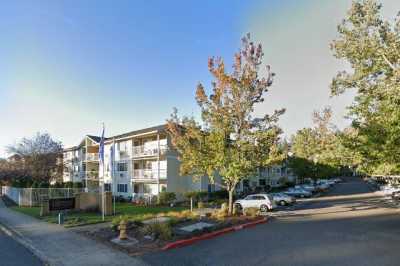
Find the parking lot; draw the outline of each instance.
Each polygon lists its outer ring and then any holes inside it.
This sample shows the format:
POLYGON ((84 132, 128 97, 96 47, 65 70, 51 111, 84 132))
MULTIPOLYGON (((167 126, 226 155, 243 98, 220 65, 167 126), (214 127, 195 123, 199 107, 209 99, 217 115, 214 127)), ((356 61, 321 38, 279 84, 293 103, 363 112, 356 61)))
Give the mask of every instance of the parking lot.
POLYGON ((282 207, 270 214, 270 221, 266 224, 250 229, 240 231, 202 242, 195 245, 142 257, 147 263, 154 265, 372 265, 399 265, 400 257, 398 250, 400 243, 400 212, 396 205, 390 200, 371 190, 361 179, 351 178, 345 182, 337 184, 321 197, 306 199, 300 199, 294 206, 282 207))

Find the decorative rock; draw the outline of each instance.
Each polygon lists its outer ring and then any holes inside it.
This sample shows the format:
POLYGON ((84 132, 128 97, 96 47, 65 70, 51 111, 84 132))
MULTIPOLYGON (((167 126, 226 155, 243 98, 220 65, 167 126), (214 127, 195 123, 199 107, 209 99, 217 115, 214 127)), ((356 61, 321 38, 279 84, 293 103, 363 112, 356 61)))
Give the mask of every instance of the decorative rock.
POLYGON ((192 232, 196 230, 201 230, 208 227, 212 227, 214 225, 210 223, 201 222, 199 222, 188 226, 182 227, 179 229, 188 232, 192 232))
POLYGON ((154 240, 153 236, 149 235, 145 235, 144 238, 144 239, 149 240, 154 240))

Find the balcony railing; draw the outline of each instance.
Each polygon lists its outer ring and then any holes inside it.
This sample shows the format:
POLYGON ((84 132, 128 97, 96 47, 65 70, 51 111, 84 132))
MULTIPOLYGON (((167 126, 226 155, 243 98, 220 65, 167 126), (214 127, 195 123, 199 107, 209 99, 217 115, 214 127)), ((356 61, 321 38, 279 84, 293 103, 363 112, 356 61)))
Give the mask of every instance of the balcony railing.
POLYGON ((133 146, 133 155, 134 157, 149 156, 157 156, 159 152, 159 150, 161 155, 164 154, 167 149, 167 145, 160 145, 160 149, 157 148, 159 147, 149 148, 146 147, 142 145, 140 146, 133 146))
POLYGON ((98 153, 86 153, 85 159, 87 160, 85 161, 97 161, 99 160, 99 156, 98 153))
POLYGON ((133 171, 133 179, 157 179, 158 177, 158 173, 160 173, 160 179, 165 179, 167 175, 167 173, 166 169, 159 169, 161 170, 155 169, 137 169, 133 171))
POLYGON ((97 171, 86 171, 85 173, 85 177, 89 179, 98 179, 99 177, 99 172, 97 171))

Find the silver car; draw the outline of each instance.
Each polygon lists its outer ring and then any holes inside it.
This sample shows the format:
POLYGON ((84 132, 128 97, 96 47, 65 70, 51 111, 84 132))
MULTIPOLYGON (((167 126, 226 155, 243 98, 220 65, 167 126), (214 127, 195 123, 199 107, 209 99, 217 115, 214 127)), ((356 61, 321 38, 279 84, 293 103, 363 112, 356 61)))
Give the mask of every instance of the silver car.
POLYGON ((278 204, 282 206, 283 206, 295 203, 296 201, 296 199, 294 197, 287 195, 283 193, 272 193, 271 195, 273 198, 274 202, 278 205, 278 204))

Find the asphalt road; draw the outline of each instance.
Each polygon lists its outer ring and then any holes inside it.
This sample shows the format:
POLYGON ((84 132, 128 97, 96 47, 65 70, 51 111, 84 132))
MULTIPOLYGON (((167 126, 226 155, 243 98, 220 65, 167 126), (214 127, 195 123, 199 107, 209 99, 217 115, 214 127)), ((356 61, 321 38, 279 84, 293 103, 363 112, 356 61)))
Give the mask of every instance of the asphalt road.
POLYGON ((298 265, 302 266, 321 265, 377 266, 394 265, 400 265, 400 212, 398 208, 376 193, 371 193, 365 183, 358 179, 351 179, 337 185, 326 195, 322 197, 304 200, 294 206, 272 213, 270 222, 256 227, 243 230, 182 248, 158 253, 145 255, 142 259, 151 265, 298 265))
POLYGON ((24 247, 11 238, 0 231, 0 266, 21 266, 25 265, 34 266, 38 266, 43 265, 40 260, 36 257, 28 250, 24 247))

